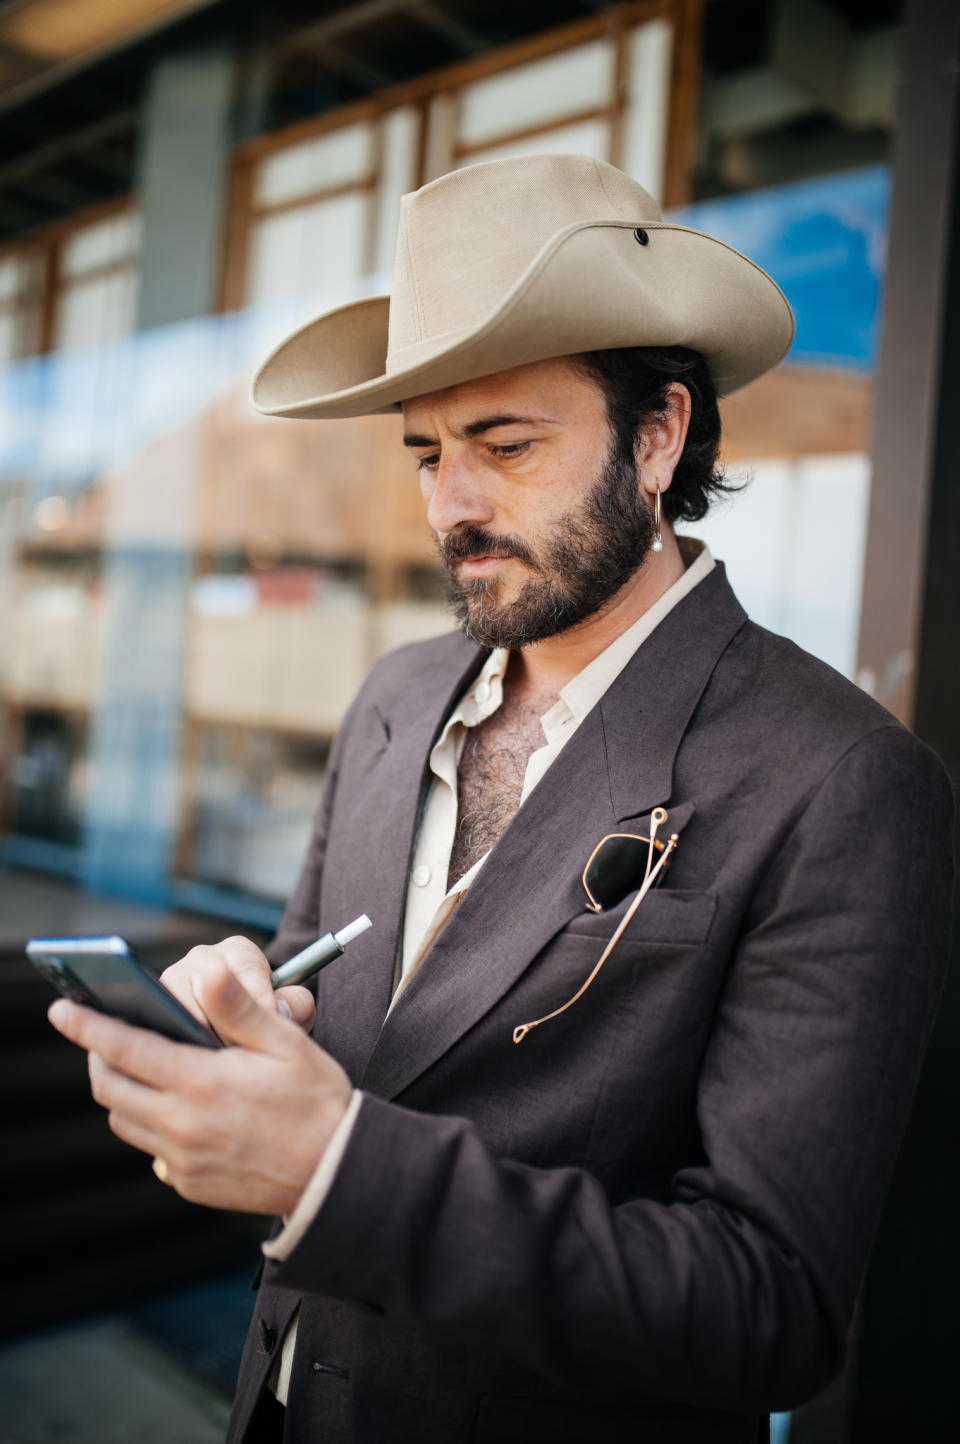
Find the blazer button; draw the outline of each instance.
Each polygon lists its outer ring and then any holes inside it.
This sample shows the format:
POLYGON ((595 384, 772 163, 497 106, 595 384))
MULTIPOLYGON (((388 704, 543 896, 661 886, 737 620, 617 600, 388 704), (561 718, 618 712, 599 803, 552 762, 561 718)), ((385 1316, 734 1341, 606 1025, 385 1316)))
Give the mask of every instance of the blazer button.
POLYGON ((276 1332, 268 1326, 265 1319, 261 1318, 258 1324, 258 1331, 261 1345, 264 1351, 268 1354, 272 1353, 276 1340, 276 1332))

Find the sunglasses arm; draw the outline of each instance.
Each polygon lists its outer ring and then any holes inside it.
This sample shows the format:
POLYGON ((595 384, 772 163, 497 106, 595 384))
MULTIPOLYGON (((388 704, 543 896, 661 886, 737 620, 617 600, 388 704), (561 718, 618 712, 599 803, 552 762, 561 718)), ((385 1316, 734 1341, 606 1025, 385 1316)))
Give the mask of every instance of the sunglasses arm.
MULTIPOLYGON (((661 872, 678 843, 678 834, 673 834, 665 846, 655 866, 648 871, 641 886, 589 976, 574 995, 562 1006, 542 1018, 517 1026, 513 1031, 512 1037, 514 1044, 519 1044, 533 1029, 565 1012, 583 996, 618 943, 639 906, 661 872)), ((651 848, 654 839, 651 835, 651 848)))

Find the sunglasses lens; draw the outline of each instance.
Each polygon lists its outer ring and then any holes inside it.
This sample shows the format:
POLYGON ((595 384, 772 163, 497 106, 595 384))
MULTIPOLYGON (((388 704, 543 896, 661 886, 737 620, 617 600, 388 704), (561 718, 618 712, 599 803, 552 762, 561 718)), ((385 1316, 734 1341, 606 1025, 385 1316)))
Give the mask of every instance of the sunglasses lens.
POLYGON ((586 869, 584 881, 593 899, 605 909, 614 905, 629 893, 639 888, 643 880, 649 852, 649 842, 645 839, 626 836, 609 836, 602 842, 586 869))

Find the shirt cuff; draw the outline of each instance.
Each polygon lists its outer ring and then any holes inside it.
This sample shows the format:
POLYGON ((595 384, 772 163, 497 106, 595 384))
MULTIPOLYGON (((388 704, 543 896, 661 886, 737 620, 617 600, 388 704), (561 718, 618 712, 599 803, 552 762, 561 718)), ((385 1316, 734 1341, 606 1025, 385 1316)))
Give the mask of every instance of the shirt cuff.
POLYGON ((263 1255, 275 1260, 285 1260, 300 1242, 322 1205, 329 1191, 350 1138, 363 1096, 360 1090, 355 1089, 348 1107, 330 1140, 292 1213, 284 1218, 284 1227, 278 1235, 262 1244, 263 1255))

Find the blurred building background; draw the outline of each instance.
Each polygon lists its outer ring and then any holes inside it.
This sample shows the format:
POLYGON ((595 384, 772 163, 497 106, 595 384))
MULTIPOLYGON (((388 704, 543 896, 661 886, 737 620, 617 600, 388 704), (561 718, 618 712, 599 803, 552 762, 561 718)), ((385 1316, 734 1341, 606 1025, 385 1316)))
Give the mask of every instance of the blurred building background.
POLYGON ((700 529, 727 561, 748 610, 853 675, 869 485, 869 418, 884 262, 899 0, 661 1, 605 7, 579 0, 543 5, 371 0, 364 4, 25 0, 0 7, 0 557, 3 858, 117 891, 269 924, 295 878, 331 735, 370 663, 388 648, 449 628, 413 469, 400 452, 396 417, 301 427, 256 418, 245 399, 254 362, 291 323, 361 294, 388 290, 399 196, 454 167, 490 157, 549 150, 583 151, 624 166, 682 220, 720 235, 769 268, 796 307, 799 334, 787 367, 729 401, 727 460, 754 481, 741 500, 700 529))
POLYGON ((368 667, 387 649, 449 628, 413 466, 401 453, 396 416, 300 426, 256 417, 246 399, 255 362, 297 321, 359 296, 388 290, 399 196, 453 168, 488 158, 541 151, 582 151, 622 166, 661 199, 671 216, 722 237, 769 269, 796 309, 797 339, 784 367, 724 403, 727 465, 751 486, 695 529, 727 563, 735 589, 754 617, 821 656, 901 712, 913 655, 905 646, 864 651, 862 602, 871 527, 871 446, 904 18, 902 0, 551 0, 326 0, 8 0, 0 5, 0 860, 9 886, 57 880, 140 903, 269 931, 295 878, 334 730, 368 667))

